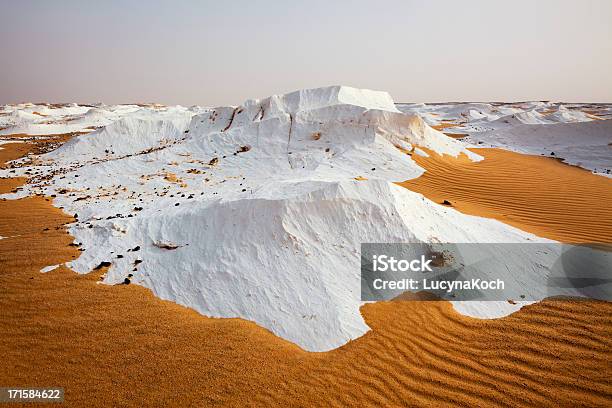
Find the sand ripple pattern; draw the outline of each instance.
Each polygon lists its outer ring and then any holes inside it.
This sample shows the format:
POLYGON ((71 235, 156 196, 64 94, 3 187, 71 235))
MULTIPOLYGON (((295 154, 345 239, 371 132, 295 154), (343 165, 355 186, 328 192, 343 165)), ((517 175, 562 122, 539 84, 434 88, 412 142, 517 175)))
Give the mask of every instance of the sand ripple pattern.
POLYGON ((476 163, 461 157, 457 159, 447 156, 441 156, 431 152, 428 158, 416 155, 412 156, 426 171, 422 176, 399 184, 411 190, 421 193, 430 199, 440 203, 447 199, 460 212, 496 219, 540 236, 568 243, 612 243, 612 179, 594 175, 580 168, 564 164, 557 160, 544 157, 524 155, 499 149, 471 149, 486 159, 476 163))

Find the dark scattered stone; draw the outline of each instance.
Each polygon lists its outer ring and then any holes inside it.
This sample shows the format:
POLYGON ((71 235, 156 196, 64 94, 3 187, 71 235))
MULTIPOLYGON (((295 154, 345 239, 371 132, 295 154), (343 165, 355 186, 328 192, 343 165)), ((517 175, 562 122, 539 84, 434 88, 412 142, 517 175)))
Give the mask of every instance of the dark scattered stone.
POLYGON ((128 285, 129 285, 131 281, 130 280, 129 278, 125 278, 123 282, 123 284, 128 285))
POLYGON ((442 203, 442 205, 451 206, 452 206, 452 203, 450 201, 446 200, 445 199, 442 203))
POLYGON ((99 264, 99 265, 94 268, 94 270, 98 270, 104 267, 110 267, 112 262, 104 261, 99 264))
POLYGON ((551 156, 555 156, 555 153, 553 152, 550 153, 551 156))
POLYGON ((371 171, 375 171, 376 169, 377 168, 372 168, 371 171))
POLYGON ((143 262, 141 259, 137 259, 134 261, 134 265, 137 265, 143 262))
POLYGON ((135 246, 137 247, 132 248, 132 251, 136 252, 134 251, 138 251, 140 250, 140 246, 135 246))
POLYGON ((179 203, 175 203, 175 206, 179 206, 181 204, 179 203))
POLYGON ((123 258, 123 255, 122 254, 118 254, 117 257, 117 258, 121 259, 119 258, 123 258))

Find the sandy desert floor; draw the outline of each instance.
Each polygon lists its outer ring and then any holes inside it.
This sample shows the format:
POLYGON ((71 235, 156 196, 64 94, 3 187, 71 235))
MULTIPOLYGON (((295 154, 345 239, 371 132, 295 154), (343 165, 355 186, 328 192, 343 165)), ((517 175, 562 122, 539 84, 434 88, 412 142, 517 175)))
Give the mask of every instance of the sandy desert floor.
MULTIPOLYGON (((482 321, 457 314, 448 302, 384 302, 363 306, 361 311, 372 331, 332 352, 308 353, 251 322, 238 319, 213 319, 153 296, 147 289, 133 285, 109 286, 96 284, 103 270, 80 276, 62 267, 42 275, 40 268, 69 261, 79 255, 63 225, 73 221, 42 196, 10 201, 0 201, 0 245, 0 356, 0 383, 18 386, 64 386, 68 406, 208 406, 212 405, 355 406, 371 405, 558 406, 609 406, 612 401, 612 304, 607 302, 551 299, 531 305, 508 317, 482 321)), ((523 229, 565 241, 610 241, 612 225, 610 208, 610 181, 554 161, 487 149, 483 163, 469 164, 435 157, 418 159, 428 171, 419 179, 403 184, 438 201, 448 199, 459 211, 493 217, 523 229), (507 173, 530 168, 520 172, 521 183, 509 184, 507 173), (465 194, 466 185, 479 187, 472 198, 465 194), (538 171, 538 166, 556 167, 552 174, 538 171)), ((35 146, 8 143, 1 152, 3 161, 20 156, 35 146)), ((12 191, 22 180, 2 179, 0 191, 12 191)))
POLYGON ((612 208, 609 204, 612 200, 612 179, 596 176, 581 168, 565 164, 556 159, 521 154, 499 149, 471 149, 486 158, 481 162, 473 162, 462 156, 455 158, 429 151, 429 158, 413 154, 413 159, 427 171, 420 177, 399 184, 423 194, 431 200, 442 203, 446 200, 460 212, 496 219, 540 236, 566 243, 612 243, 612 208))

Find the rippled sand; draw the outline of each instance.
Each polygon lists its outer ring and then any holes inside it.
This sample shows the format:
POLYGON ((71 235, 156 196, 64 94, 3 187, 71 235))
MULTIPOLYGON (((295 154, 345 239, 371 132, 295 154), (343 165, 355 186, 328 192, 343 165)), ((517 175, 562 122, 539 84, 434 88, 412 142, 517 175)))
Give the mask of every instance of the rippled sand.
POLYGON ((558 160, 544 157, 526 155, 498 149, 472 149, 486 159, 480 162, 472 162, 464 157, 454 158, 429 152, 429 157, 413 155, 413 159, 427 170, 422 176, 399 184, 411 190, 421 193, 430 199, 439 203, 447 201, 455 208, 464 213, 496 219, 540 236, 564 242, 587 242, 612 243, 612 179, 595 175, 578 167, 566 165, 558 160))

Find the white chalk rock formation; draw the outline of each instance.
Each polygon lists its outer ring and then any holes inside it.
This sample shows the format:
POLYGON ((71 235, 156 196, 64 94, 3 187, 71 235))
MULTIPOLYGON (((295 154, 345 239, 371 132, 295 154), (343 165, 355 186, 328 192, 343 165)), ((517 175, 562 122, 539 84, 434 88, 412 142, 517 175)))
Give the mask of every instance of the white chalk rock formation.
MULTIPOLYGON (((112 264, 103 280, 110 285, 128 281, 150 288, 157 296, 191 307, 207 316, 248 318, 308 350, 322 351, 337 347, 369 330, 360 314, 360 243, 367 242, 538 242, 538 238, 494 220, 465 215, 435 203, 392 182, 418 177, 423 171, 408 154, 418 146, 454 156, 465 154, 473 160, 481 159, 458 142, 429 127, 420 117, 399 112, 387 93, 336 86, 295 92, 257 100, 249 100, 237 107, 160 111, 140 110, 90 134, 79 136, 55 151, 42 157, 43 165, 29 169, 40 175, 40 182, 29 187, 30 191, 57 195, 54 204, 79 217, 69 230, 84 252, 68 266, 84 274, 106 261, 112 264)), ((519 305, 489 303, 460 310, 483 317, 499 316, 518 309, 519 305)), ((538 269, 533 275, 507 277, 522 282, 534 282, 543 275, 538 269)))

